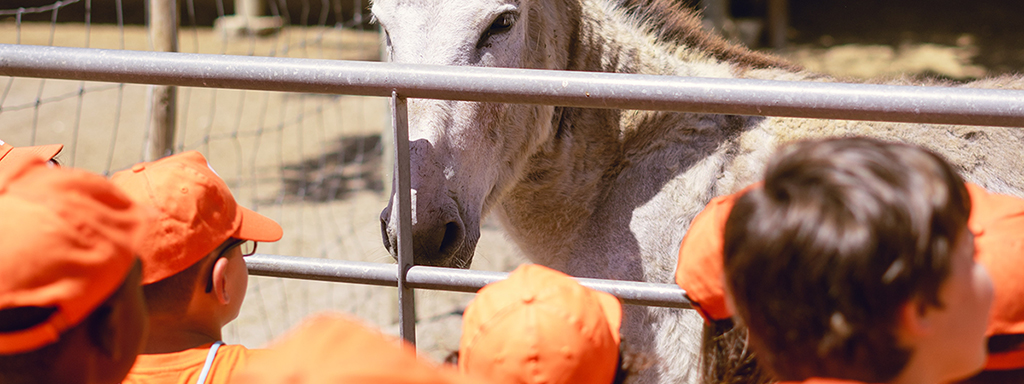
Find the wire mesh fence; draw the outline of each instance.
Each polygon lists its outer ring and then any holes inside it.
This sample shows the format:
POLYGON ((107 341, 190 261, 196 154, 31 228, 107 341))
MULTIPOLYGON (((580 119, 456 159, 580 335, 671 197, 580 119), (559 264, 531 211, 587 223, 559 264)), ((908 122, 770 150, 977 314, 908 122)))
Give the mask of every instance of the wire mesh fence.
MULTIPOLYGON (((386 142, 381 133, 390 129, 387 98, 193 88, 178 89, 174 152, 197 150, 204 153, 241 203, 280 222, 286 235, 279 243, 260 245, 261 253, 379 262, 392 260, 380 242, 378 211, 386 204, 390 183, 389 163, 382 160, 386 142)), ((63 164, 109 175, 144 159, 150 111, 146 85, 0 77, 0 139, 17 146, 62 143, 66 149, 56 158, 63 164)), ((246 31, 231 23, 237 4, 227 0, 180 0, 179 52, 279 57, 354 60, 378 60, 379 38, 368 17, 368 0, 267 0, 257 12, 266 23, 246 31)), ((148 0, 13 0, 0 3, 0 43, 136 50, 154 49, 146 27, 148 0)), ((397 333, 396 291, 392 288, 253 277, 240 317, 225 328, 225 341, 259 347, 310 313, 330 308, 350 313, 397 333)), ((457 346, 459 312, 471 294, 421 293, 421 346, 439 355, 457 346)), ((521 261, 503 238, 495 234, 484 238, 478 262, 485 269, 508 270, 521 261)))

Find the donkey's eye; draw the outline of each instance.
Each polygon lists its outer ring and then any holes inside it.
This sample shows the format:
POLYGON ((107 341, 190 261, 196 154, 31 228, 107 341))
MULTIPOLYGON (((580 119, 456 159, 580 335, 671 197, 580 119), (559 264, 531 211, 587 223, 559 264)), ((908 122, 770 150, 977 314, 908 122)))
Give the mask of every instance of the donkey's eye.
POLYGON ((506 32, 511 29, 516 20, 516 14, 512 12, 507 12, 498 16, 494 21, 489 28, 488 32, 493 35, 501 33, 506 32))
POLYGON ((490 37, 510 31, 517 19, 518 14, 514 12, 506 12, 499 15, 482 35, 477 45, 477 49, 484 47, 490 37))

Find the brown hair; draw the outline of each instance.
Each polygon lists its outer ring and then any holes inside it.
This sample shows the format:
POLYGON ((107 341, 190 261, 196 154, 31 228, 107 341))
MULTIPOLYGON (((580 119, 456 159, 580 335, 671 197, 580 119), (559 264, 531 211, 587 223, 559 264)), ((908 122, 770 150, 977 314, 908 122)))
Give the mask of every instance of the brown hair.
POLYGON ((701 374, 703 383, 726 384, 768 384, 776 381, 764 368, 760 366, 754 353, 749 348, 747 341, 748 332, 746 327, 741 324, 736 324, 728 318, 709 323, 705 322, 701 347, 701 374))
POLYGON ((888 382, 903 370, 912 351, 898 344, 894 330, 899 310, 912 299, 940 308, 939 289, 950 273, 951 253, 966 227, 971 205, 963 180, 940 156, 920 147, 862 138, 845 138, 800 142, 787 147, 769 163, 763 188, 750 191, 737 200, 725 227, 725 272, 738 317, 749 329, 751 344, 762 364, 782 380, 802 380, 814 376, 873 382, 888 382))

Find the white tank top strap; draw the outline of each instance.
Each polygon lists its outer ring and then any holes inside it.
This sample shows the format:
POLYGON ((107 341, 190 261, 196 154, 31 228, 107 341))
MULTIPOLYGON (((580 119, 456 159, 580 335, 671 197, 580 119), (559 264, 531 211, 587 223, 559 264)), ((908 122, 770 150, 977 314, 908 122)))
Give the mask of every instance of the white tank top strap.
POLYGON ((196 384, 205 384, 213 362, 216 355, 221 345, 225 344, 221 341, 216 341, 210 348, 206 360, 196 384))

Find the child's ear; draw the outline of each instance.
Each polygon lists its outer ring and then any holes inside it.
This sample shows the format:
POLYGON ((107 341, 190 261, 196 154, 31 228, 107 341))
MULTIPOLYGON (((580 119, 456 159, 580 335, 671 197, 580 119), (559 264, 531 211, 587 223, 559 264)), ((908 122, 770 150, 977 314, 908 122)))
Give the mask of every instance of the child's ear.
POLYGON ((227 288, 229 261, 227 257, 221 257, 216 260, 212 270, 213 293, 220 304, 224 305, 230 303, 232 299, 229 294, 227 288))
POLYGON ((901 342, 912 342, 931 333, 930 311, 927 305, 917 298, 913 298, 902 305, 899 312, 897 322, 897 335, 901 342))

